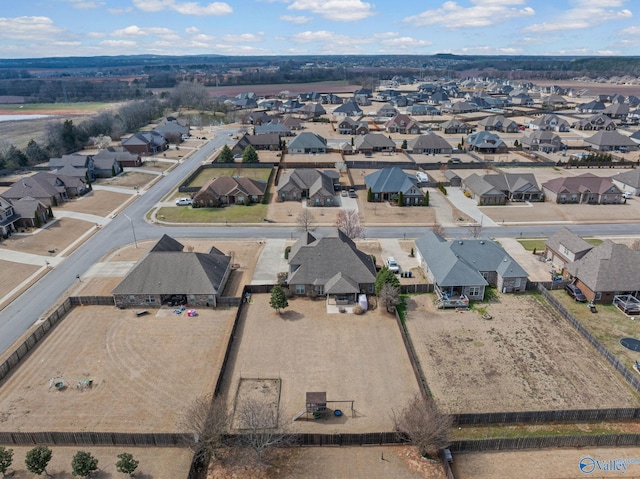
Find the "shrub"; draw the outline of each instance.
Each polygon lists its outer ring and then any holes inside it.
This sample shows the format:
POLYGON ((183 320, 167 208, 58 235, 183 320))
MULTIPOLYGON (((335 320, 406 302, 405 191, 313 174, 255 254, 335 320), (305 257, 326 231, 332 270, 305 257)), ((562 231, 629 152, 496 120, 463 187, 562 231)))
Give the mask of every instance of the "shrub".
POLYGON ((285 259, 289 259, 289 255, 291 250, 291 246, 287 246, 284 251, 284 257, 285 259))
POLYGON ((353 314, 360 315, 362 315, 364 312, 363 307, 358 304, 356 304, 353 308, 353 314))

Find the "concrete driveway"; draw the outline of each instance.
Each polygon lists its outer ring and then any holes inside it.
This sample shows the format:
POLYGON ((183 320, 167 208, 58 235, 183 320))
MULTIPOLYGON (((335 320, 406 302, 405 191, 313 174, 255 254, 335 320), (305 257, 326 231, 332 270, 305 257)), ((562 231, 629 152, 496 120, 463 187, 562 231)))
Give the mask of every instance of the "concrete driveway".
POLYGON ((529 281, 551 281, 550 271, 552 269, 550 264, 540 260, 538 255, 533 255, 531 251, 527 251, 515 238, 496 238, 496 241, 500 243, 510 256, 520 264, 527 272, 529 276, 529 281))
POLYGON ((381 249, 380 255, 383 263, 380 265, 384 264, 387 257, 393 256, 398 264, 401 272, 405 271, 409 271, 413 268, 420 265, 415 257, 411 258, 401 247, 398 240, 386 238, 386 239, 378 239, 381 249))
POLYGON ((447 199, 457 208, 464 213, 472 218, 478 223, 482 224, 484 226, 500 226, 496 222, 481 212, 477 205, 476 200, 466 197, 462 189, 455 187, 449 187, 447 190, 447 199))
POLYGON ((286 239, 269 239, 265 240, 265 244, 257 262, 251 284, 274 284, 277 279, 278 273, 288 271, 288 263, 284 256, 284 250, 286 246, 286 239))

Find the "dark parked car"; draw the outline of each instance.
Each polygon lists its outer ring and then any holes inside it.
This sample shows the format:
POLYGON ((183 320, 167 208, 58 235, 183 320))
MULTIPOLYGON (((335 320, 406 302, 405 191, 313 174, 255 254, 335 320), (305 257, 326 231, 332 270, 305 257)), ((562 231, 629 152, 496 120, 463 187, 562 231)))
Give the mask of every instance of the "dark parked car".
POLYGON ((569 296, 571 296, 575 301, 580 302, 585 302, 588 300, 587 299, 583 293, 578 287, 573 284, 569 284, 565 286, 565 290, 569 296))

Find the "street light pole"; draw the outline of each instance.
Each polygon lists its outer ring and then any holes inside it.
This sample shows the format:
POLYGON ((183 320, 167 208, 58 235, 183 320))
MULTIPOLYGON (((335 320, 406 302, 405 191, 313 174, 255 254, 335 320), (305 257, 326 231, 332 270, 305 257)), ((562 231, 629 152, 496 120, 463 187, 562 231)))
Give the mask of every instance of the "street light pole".
POLYGON ((123 214, 129 221, 131 225, 132 229, 133 236, 135 248, 137 248, 137 243, 134 226, 132 219, 127 215, 123 213, 123 214))

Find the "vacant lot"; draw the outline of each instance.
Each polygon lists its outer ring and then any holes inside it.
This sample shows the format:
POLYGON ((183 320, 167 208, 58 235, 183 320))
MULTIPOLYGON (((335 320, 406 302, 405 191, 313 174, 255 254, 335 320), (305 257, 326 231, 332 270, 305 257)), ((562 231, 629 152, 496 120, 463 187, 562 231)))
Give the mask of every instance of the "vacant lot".
POLYGON ((36 234, 29 235, 15 234, 0 243, 0 247, 11 250, 42 255, 48 255, 49 250, 55 250, 56 255, 72 243, 88 230, 96 225, 85 221, 69 218, 62 218, 50 222, 46 228, 38 230, 36 234))
POLYGON ((191 182, 188 186, 195 187, 201 187, 210 180, 216 178, 234 176, 251 178, 257 180, 267 181, 272 170, 271 168, 243 168, 239 163, 237 167, 219 168, 203 168, 200 172, 191 182))
POLYGON ((95 190, 84 196, 71 201, 65 202, 54 209, 54 213, 58 209, 96 215, 105 217, 115 210, 132 197, 125 194, 112 192, 104 190, 95 190))
MULTIPOLYGON (((118 447, 80 446, 73 447, 51 446, 53 454, 46 471, 57 479, 73 479, 71 463, 73 457, 78 450, 87 451, 98 460, 99 471, 90 476, 95 479, 105 479, 126 477, 116 470, 117 455, 126 452, 132 454, 139 463, 134 476, 144 479, 173 477, 171 478, 187 477, 193 455, 188 449, 174 448, 118 447)), ((27 452, 33 447, 5 445, 6 447, 14 450, 13 465, 10 470, 16 472, 10 476, 17 479, 31 479, 35 476, 26 470, 24 459, 27 452)))
POLYGON ((433 295, 413 296, 408 301, 407 326, 428 383, 437 401, 446 411, 454 413, 626 407, 638 407, 638 399, 620 378, 574 331, 567 322, 557 317, 550 308, 535 295, 498 295, 497 300, 482 304, 478 311, 459 312, 434 309, 433 295), (481 319, 484 312, 492 316, 490 320, 481 319))
POLYGON ((243 340, 235 343, 225 381, 225 389, 228 398, 234 398, 241 377, 256 379, 281 379, 281 389, 279 409, 280 426, 290 430, 328 433, 341 432, 393 431, 392 409, 400 407, 419 391, 395 319, 378 309, 360 316, 348 314, 327 314, 325 302, 299 298, 290 300, 288 308, 280 315, 268 306, 269 295, 253 295, 253 303, 247 306, 243 313, 243 324, 237 333, 243 340), (320 421, 292 421, 293 416, 305 407, 305 393, 312 391, 326 391, 328 401, 353 400, 356 418, 352 418, 349 403, 327 404, 331 409, 342 409, 345 414, 339 418, 332 416, 320 421))
POLYGON ((0 271, 2 272, 0 275, 0 298, 3 297, 43 266, 45 266, 44 260, 43 258, 42 266, 33 265, 0 260, 0 271))
POLYGON ((366 447, 325 447, 272 449, 266 455, 269 467, 250 466, 253 457, 240 454, 229 455, 221 461, 211 463, 207 479, 225 479, 233 477, 245 477, 253 479, 314 479, 337 478, 364 479, 425 479, 442 479, 446 478, 441 464, 423 460, 412 446, 368 446, 366 447))
MULTIPOLYGON (((585 457, 607 461, 618 458, 630 459, 640 457, 640 448, 627 447, 613 448, 562 448, 519 451, 501 451, 478 453, 467 453, 454 455, 453 471, 457 479, 511 479, 515 477, 522 479, 574 479, 580 477, 589 477, 580 470, 579 463, 585 457)), ((605 471, 597 470, 593 471, 593 478, 628 477, 640 477, 640 464, 631 464, 625 474, 620 471, 605 471)))
POLYGON ((136 186, 141 189, 150 182, 157 178, 157 175, 135 171, 127 171, 115 177, 98 180, 97 184, 100 185, 134 189, 136 186))
POLYGON ((548 222, 554 222, 559 221, 571 223, 586 222, 590 223, 599 222, 607 223, 618 222, 640 222, 640 199, 629 199, 626 204, 604 205, 572 204, 558 204, 549 202, 525 203, 514 203, 503 206, 491 206, 479 207, 482 212, 496 222, 524 223, 537 222, 543 219, 548 222))
POLYGON ((235 310, 199 310, 200 316, 192 318, 174 314, 170 309, 151 310, 151 315, 137 318, 132 310, 119 310, 114 307, 76 307, 10 376, 0 387, 0 429, 7 431, 119 431, 136 432, 175 432, 179 418, 194 398, 213 392, 228 340, 235 310), (67 387, 60 390, 50 387, 50 378, 61 378, 67 387), (93 379, 93 387, 82 390, 76 389, 76 384, 87 379, 93 379))
POLYGON ((267 205, 260 203, 253 203, 249 205, 232 205, 227 207, 217 208, 168 207, 162 207, 157 210, 156 216, 161 222, 172 223, 198 223, 205 224, 216 223, 220 224, 235 223, 262 223, 267 216, 267 205))

